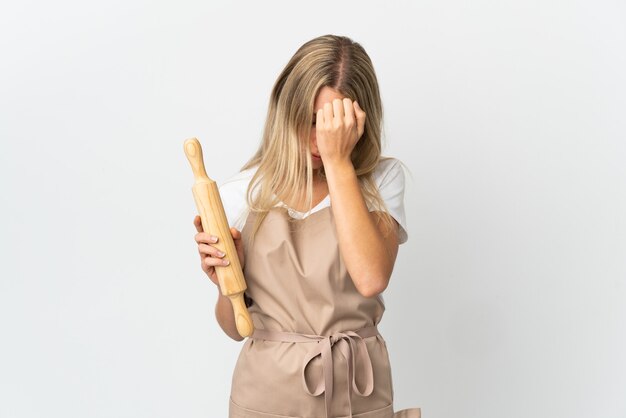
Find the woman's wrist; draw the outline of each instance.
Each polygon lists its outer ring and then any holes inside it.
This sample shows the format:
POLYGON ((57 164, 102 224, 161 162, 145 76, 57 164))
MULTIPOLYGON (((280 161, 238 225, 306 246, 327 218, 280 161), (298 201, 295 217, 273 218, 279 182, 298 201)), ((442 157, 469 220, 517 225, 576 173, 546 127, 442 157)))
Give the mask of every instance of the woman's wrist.
POLYGON ((330 162, 324 164, 324 169, 327 179, 335 175, 341 176, 347 173, 355 172, 354 166, 350 158, 341 160, 337 160, 330 162))

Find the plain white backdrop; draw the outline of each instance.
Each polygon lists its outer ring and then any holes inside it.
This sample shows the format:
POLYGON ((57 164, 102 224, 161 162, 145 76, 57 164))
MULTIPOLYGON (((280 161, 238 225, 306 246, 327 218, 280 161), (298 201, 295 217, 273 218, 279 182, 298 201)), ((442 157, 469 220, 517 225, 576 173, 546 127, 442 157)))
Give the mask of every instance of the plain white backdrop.
POLYGON ((220 182, 237 171, 259 144, 271 88, 282 67, 303 42, 326 33, 345 35, 362 44, 372 58, 380 83, 385 113, 385 154, 402 159, 410 168, 405 194, 409 239, 400 249, 394 274, 384 295, 387 307, 380 328, 390 350, 396 409, 419 406, 425 418, 625 417, 626 409, 626 5, 620 0, 582 1, 371 1, 158 2, 6 1, 0 8, 0 418, 113 418, 226 417, 232 372, 241 346, 222 332, 213 315, 218 290, 201 271, 192 221, 196 212, 191 192, 193 179, 182 142, 195 135, 202 142, 209 175, 220 182))

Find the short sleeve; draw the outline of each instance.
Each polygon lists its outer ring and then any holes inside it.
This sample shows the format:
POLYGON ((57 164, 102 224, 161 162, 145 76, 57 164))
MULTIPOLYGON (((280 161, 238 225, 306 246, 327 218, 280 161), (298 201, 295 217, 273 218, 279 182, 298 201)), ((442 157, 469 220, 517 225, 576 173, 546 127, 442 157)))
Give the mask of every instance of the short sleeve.
MULTIPOLYGON (((404 172, 399 160, 394 158, 383 158, 373 174, 381 196, 386 205, 390 215, 398 222, 399 226, 398 236, 400 245, 408 240, 407 226, 405 214, 404 199, 405 179, 404 172)), ((367 205, 371 212, 376 209, 370 204, 367 205)))
POLYGON ((245 223, 248 212, 248 206, 246 196, 248 185, 254 173, 253 168, 240 172, 232 176, 222 183, 218 185, 220 196, 228 222, 230 227, 234 227, 241 231, 245 223))

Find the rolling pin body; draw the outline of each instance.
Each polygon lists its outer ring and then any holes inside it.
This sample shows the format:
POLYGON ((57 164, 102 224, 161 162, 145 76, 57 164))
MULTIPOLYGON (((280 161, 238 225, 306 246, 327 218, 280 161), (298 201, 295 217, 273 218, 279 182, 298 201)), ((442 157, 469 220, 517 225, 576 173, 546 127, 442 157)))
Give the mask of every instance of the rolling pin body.
POLYGON ((212 245, 225 253, 230 264, 226 266, 214 266, 222 294, 230 299, 232 303, 238 332, 243 337, 251 335, 253 330, 253 324, 244 302, 243 294, 247 287, 241 266, 234 243, 216 182, 212 180, 207 176, 204 166, 201 145, 195 137, 185 141, 184 146, 185 152, 194 172, 195 182, 192 191, 204 232, 207 232, 218 237, 218 242, 212 245))

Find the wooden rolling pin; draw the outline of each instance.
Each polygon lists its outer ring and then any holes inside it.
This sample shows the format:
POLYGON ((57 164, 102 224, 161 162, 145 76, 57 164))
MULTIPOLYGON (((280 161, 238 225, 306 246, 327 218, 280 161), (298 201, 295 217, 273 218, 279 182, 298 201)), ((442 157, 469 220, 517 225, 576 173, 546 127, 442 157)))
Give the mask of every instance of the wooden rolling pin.
POLYGON ((243 295, 247 287, 241 266, 234 243, 216 182, 208 177, 205 170, 201 145, 195 137, 185 140, 184 145, 184 151, 191 165, 195 179, 195 183, 192 188, 194 198, 201 220, 203 231, 218 237, 218 241, 214 246, 226 254, 231 264, 224 266, 215 266, 221 292, 231 300, 234 312, 237 330, 242 337, 247 337, 253 333, 253 323, 246 307, 243 295))

